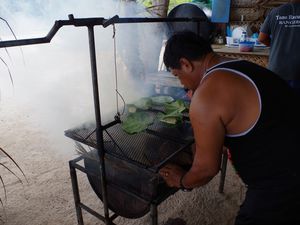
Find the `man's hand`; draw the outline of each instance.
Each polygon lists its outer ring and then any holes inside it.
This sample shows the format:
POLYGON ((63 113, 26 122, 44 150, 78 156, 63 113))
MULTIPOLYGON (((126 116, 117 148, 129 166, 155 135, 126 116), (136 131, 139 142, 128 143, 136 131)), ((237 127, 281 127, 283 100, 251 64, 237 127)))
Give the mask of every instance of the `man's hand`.
POLYGON ((258 41, 266 45, 266 46, 270 46, 270 44, 271 40, 269 35, 262 32, 259 33, 258 41))
POLYGON ((167 164, 166 166, 161 169, 160 169, 159 173, 163 178, 167 184, 167 185, 171 187, 175 187, 180 188, 180 178, 187 172, 180 167, 174 164, 167 164))

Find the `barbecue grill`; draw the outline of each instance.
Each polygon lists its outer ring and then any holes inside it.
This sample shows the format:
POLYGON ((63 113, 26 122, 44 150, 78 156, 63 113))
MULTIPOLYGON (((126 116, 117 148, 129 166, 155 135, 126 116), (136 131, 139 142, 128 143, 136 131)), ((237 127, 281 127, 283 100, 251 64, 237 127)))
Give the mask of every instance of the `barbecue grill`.
MULTIPOLYGON (((171 162, 179 164, 184 167, 189 168, 192 161, 192 153, 190 150, 190 146, 193 142, 192 130, 189 122, 185 121, 181 126, 173 128, 167 127, 158 121, 152 125, 144 132, 132 135, 127 134, 122 129, 120 123, 114 124, 106 128, 103 133, 104 148, 106 153, 105 158, 106 177, 108 194, 108 205, 111 210, 121 216, 129 218, 138 218, 149 212, 151 203, 155 200, 159 203, 160 199, 176 190, 166 186, 163 180, 158 174, 158 169, 167 162, 171 162)), ((92 150, 88 156, 83 156, 85 168, 87 169, 89 182, 97 195, 102 199, 101 188, 97 179, 99 175, 98 163, 96 151, 92 150)), ((65 135, 77 141, 94 148, 97 148, 95 129, 95 125, 88 128, 77 128, 66 131, 65 135)))
MULTIPOLYGON (((188 169, 191 164, 191 146, 194 141, 190 123, 186 116, 181 126, 168 127, 157 121, 143 132, 133 135, 126 134, 121 128, 121 117, 117 114, 114 121, 103 125, 101 119, 96 60, 94 34, 94 26, 100 25, 104 27, 117 23, 179 22, 201 22, 202 18, 120 18, 116 15, 110 19, 98 18, 87 18, 75 19, 73 15, 69 15, 69 20, 57 20, 48 35, 42 38, 25 39, 0 42, 0 47, 6 47, 44 43, 48 43, 62 26, 73 25, 77 27, 84 26, 88 28, 94 102, 95 114, 95 124, 90 126, 81 126, 65 131, 65 135, 82 144, 93 148, 89 152, 75 159, 69 161, 71 178, 78 224, 83 225, 82 208, 108 225, 114 224, 113 220, 119 216, 130 218, 139 218, 150 211, 152 225, 157 225, 157 206, 168 197, 179 190, 167 187, 158 173, 159 169, 169 162, 174 162, 188 169), (77 178, 77 170, 86 173, 92 187, 103 203, 103 215, 98 213, 81 202, 77 178), (109 209, 115 212, 110 216, 109 209), (84 167, 78 162, 84 161, 84 167)), ((220 186, 220 193, 223 189, 226 167, 226 154, 224 154, 220 186)), ((150 113, 156 116, 159 110, 150 109, 150 113)))

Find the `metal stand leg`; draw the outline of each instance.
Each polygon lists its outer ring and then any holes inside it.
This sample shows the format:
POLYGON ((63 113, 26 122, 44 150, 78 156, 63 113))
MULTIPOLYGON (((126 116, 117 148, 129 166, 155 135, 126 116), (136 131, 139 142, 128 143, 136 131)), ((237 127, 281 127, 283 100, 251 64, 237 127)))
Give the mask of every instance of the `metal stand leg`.
POLYGON ((158 220, 157 209, 157 205, 155 204, 151 204, 150 207, 150 214, 152 225, 158 225, 158 220))
POLYGON ((76 210, 77 218, 78 225, 84 225, 82 214, 82 212, 79 202, 80 204, 80 198, 78 184, 77 176, 75 168, 73 167, 71 162, 69 162, 70 172, 71 180, 72 184, 72 188, 74 197, 75 205, 76 210))
POLYGON ((221 170, 221 174, 219 188, 219 193, 223 193, 224 192, 224 188, 225 180, 227 165, 228 157, 226 150, 225 152, 224 150, 222 158, 221 170))
POLYGON ((94 103, 95 114, 96 126, 96 131, 97 149, 99 160, 99 165, 101 185, 102 203, 103 201, 104 211, 105 223, 106 225, 110 225, 111 223, 109 216, 108 204, 107 189, 105 170, 104 155, 103 129, 101 121, 101 116, 100 103, 99 94, 97 69, 97 65, 95 45, 94 25, 89 25, 88 28, 89 45, 92 76, 93 89, 94 103))

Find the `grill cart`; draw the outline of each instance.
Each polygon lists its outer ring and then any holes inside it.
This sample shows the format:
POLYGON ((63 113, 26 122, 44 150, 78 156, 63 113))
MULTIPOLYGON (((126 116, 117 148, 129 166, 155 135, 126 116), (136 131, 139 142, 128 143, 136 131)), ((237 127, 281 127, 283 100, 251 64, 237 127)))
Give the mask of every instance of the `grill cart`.
MULTIPOLYGON (((98 78, 96 62, 94 31, 94 26, 107 26, 119 23, 166 23, 175 22, 200 24, 208 21, 201 18, 120 18, 116 16, 109 19, 99 18, 75 18, 69 14, 69 20, 57 20, 47 36, 41 38, 25 39, 0 42, 0 47, 6 47, 35 44, 49 43, 59 29, 64 26, 87 27, 88 31, 93 92, 95 116, 95 123, 89 127, 83 126, 65 131, 65 135, 82 144, 93 148, 88 154, 69 161, 70 170, 78 224, 83 225, 82 209, 86 211, 109 225, 114 224, 113 220, 119 216, 130 218, 139 218, 150 211, 151 225, 157 225, 157 206, 167 198, 179 190, 167 187, 158 174, 159 169, 169 162, 177 163, 188 168, 191 164, 192 155, 191 146, 194 141, 191 126, 187 116, 179 127, 167 127, 156 121, 143 132, 133 135, 126 134, 121 128, 121 120, 119 116, 107 124, 102 124, 98 84, 98 78), (83 203, 80 199, 77 176, 77 171, 85 172, 93 189, 103 203, 103 213, 98 213, 83 203), (112 216, 109 210, 113 211, 112 216)), ((223 189, 226 169, 227 157, 224 153, 221 172, 220 193, 223 189)), ((159 110, 152 109, 148 112, 156 116, 159 110)))

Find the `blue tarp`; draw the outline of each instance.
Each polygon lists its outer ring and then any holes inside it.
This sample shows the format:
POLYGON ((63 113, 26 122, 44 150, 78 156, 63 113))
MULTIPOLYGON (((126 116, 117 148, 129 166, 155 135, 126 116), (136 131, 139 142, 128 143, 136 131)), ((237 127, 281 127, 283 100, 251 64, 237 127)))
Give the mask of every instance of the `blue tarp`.
POLYGON ((212 13, 211 22, 220 23, 227 23, 229 22, 230 6, 230 0, 212 0, 212 13))

